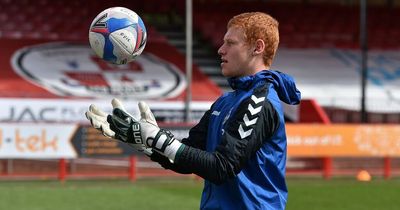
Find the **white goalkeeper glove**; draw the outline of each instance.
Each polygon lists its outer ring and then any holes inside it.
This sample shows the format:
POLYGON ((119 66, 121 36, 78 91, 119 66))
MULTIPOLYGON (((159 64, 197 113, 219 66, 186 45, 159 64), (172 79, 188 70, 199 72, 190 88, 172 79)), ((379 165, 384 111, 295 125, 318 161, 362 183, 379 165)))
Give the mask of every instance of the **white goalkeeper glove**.
POLYGON ((154 116, 149 107, 145 102, 139 102, 139 108, 141 115, 141 119, 138 121, 123 110, 117 107, 113 111, 113 115, 108 116, 107 120, 110 125, 111 130, 115 132, 115 137, 124 141, 139 143, 143 143, 148 147, 161 154, 165 156, 172 162, 174 162, 177 153, 183 149, 183 144, 173 137, 172 133, 166 130, 159 128, 156 121, 154 116))
POLYGON ((91 104, 88 111, 85 114, 86 117, 90 122, 92 126, 93 127, 101 132, 102 132, 103 135, 110 138, 114 138, 115 133, 111 130, 107 121, 107 114, 101 110, 93 104, 91 104))
MULTIPOLYGON (((151 149, 146 147, 143 143, 131 142, 127 141, 127 138, 122 138, 124 137, 119 136, 119 133, 116 134, 110 127, 110 125, 107 121, 107 114, 94 105, 92 105, 94 104, 90 105, 89 110, 85 114, 87 118, 91 123, 92 126, 103 133, 104 136, 111 138, 117 139, 129 144, 130 146, 134 147, 137 151, 142 152, 147 155, 150 156, 152 153, 151 149)), ((120 101, 116 99, 113 99, 112 102, 113 109, 119 108, 117 109, 122 110, 129 116, 127 117, 132 118, 135 119, 125 111, 125 109, 120 101)), ((128 120, 126 116, 123 118, 119 118, 121 123, 122 123, 126 120, 128 120)), ((124 122, 127 123, 129 122, 124 122)))

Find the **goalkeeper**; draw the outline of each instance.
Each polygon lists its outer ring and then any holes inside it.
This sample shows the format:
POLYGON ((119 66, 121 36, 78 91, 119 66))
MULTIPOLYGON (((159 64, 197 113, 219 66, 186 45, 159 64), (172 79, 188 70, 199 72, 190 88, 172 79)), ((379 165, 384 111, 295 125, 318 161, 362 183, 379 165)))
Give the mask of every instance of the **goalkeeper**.
POLYGON ((146 103, 139 101, 139 107, 141 119, 137 120, 127 113, 120 101, 113 99, 112 104, 114 108, 112 115, 107 115, 92 104, 86 115, 94 127, 102 131, 104 135, 117 139, 132 145, 166 168, 182 174, 193 173, 204 178, 205 182, 200 209, 285 209, 287 198, 287 189, 285 179, 285 171, 287 151, 287 145, 284 116, 281 101, 290 104, 298 104, 300 100, 300 93, 297 89, 292 78, 286 74, 270 69, 274 57, 279 43, 278 22, 267 14, 258 12, 240 14, 232 18, 228 23, 223 45, 219 48, 218 53, 221 57, 222 74, 227 77, 230 85, 234 91, 226 93, 214 102, 210 109, 206 112, 197 125, 190 129, 188 138, 177 140, 169 131, 159 128, 151 111, 146 103))

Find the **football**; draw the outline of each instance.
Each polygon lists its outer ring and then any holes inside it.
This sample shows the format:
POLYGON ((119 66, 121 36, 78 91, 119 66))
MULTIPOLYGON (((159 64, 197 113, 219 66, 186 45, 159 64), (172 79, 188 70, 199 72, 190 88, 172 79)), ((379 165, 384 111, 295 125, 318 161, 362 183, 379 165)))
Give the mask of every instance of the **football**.
POLYGON ((135 12, 127 8, 121 7, 113 7, 105 10, 98 14, 91 23, 89 31, 89 39, 90 45, 96 55, 108 62, 115 64, 125 64, 133 60, 142 53, 145 47, 147 39, 147 32, 143 21, 135 12))

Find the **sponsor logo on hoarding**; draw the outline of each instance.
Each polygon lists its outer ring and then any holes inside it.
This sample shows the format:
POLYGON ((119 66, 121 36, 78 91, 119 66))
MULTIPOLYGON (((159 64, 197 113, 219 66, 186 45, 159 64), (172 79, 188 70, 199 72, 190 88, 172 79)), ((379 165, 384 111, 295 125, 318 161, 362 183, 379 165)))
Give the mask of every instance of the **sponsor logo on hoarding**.
POLYGON ((354 156, 358 157, 379 156, 387 156, 400 157, 400 126, 396 125, 385 125, 381 124, 369 125, 358 125, 342 124, 328 125, 306 124, 299 124, 297 125, 287 125, 288 153, 289 156, 320 157, 328 156, 339 157, 350 157, 354 156))
POLYGON ((63 157, 68 158, 73 158, 77 156, 77 154, 71 143, 71 138, 75 133, 77 126, 69 124, 59 125, 37 124, 0 124, 0 158, 59 158, 63 157))
MULTIPOLYGON (((0 100, 0 122, 48 122, 79 123, 89 123, 85 116, 85 112, 87 111, 90 104, 95 104, 107 113, 112 113, 112 107, 108 99, 106 100, 88 100, 84 99, 78 100, 56 99, 5 99, 0 100)), ((170 101, 150 101, 151 108, 158 121, 163 122, 180 122, 184 121, 185 114, 184 111, 184 105, 182 102, 170 101)), ((191 108, 191 119, 194 123, 200 120, 206 110, 211 106, 211 102, 193 102, 191 108)), ((136 100, 130 100, 126 107, 127 111, 136 117, 140 118, 136 100)))

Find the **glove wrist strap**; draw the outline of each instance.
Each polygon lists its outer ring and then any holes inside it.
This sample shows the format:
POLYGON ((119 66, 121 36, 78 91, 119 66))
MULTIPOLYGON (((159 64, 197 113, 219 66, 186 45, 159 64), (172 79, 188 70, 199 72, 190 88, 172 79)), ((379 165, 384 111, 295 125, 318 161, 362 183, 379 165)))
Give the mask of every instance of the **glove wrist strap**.
POLYGON ((160 129, 156 136, 153 138, 155 139, 149 138, 147 140, 149 144, 151 141, 151 147, 158 152, 169 158, 171 162, 175 162, 174 161, 176 157, 176 154, 180 148, 183 144, 176 139, 174 137, 171 132, 168 131, 163 129, 160 129))

